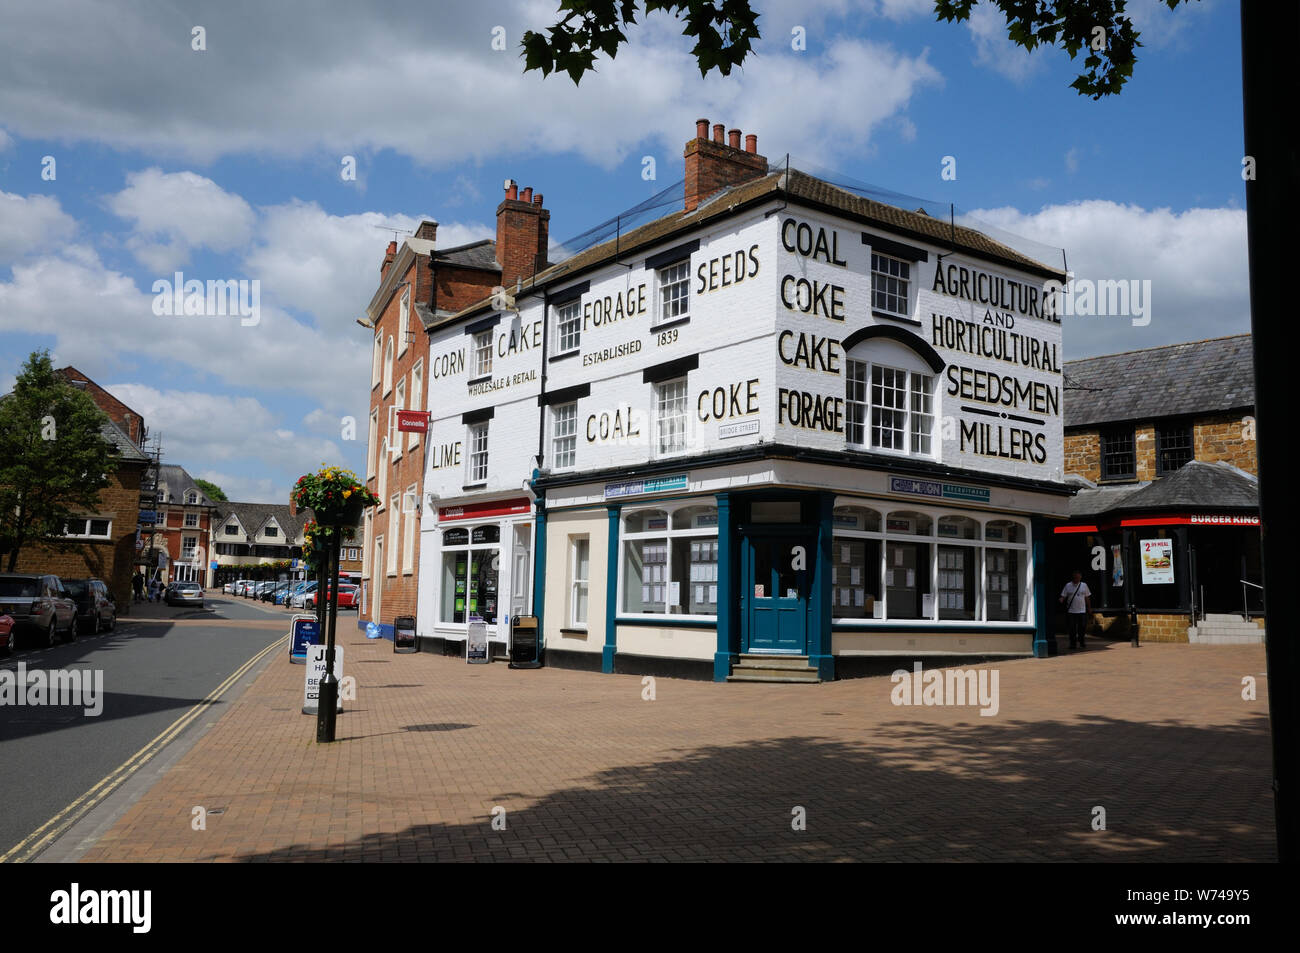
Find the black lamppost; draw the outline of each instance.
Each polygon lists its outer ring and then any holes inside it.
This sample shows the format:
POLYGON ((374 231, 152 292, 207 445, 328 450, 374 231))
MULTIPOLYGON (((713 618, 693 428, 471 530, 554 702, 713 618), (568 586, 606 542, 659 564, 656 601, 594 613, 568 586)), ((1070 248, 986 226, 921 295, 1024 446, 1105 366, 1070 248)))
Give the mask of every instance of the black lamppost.
MULTIPOLYGON (((325 593, 328 597, 328 618, 325 669, 319 688, 317 743, 334 742, 336 733, 337 704, 339 684, 334 675, 335 649, 338 586, 331 583, 337 578, 341 531, 342 527, 337 525, 329 527, 321 562, 321 585, 327 586, 325 593)), ((318 590, 317 601, 318 624, 325 628, 325 600, 318 590)))

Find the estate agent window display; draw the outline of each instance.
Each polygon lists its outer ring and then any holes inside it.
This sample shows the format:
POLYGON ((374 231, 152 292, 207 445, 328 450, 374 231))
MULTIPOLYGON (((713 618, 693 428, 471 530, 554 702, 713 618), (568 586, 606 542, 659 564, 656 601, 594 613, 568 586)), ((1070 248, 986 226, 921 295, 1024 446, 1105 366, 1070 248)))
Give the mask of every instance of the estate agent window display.
POLYGON ((439 618, 440 623, 460 625, 465 624, 476 615, 489 625, 497 623, 499 581, 501 527, 497 524, 484 524, 475 526, 446 528, 442 533, 442 578, 439 618))
POLYGON ((712 619, 716 617, 719 581, 717 571, 719 542, 717 531, 718 519, 716 506, 687 503, 673 507, 659 506, 626 510, 622 514, 619 592, 621 615, 659 617, 666 615, 712 619))
POLYGON ((849 504, 837 506, 833 512, 832 616, 838 622, 901 620, 971 622, 1027 622, 1029 549, 1027 528, 1018 520, 930 509, 891 509, 849 504))

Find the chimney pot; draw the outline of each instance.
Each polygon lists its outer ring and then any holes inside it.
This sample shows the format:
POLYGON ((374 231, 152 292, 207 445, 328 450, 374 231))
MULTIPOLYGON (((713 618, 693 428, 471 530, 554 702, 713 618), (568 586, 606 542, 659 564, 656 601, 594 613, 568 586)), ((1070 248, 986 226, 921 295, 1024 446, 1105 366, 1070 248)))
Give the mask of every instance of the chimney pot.
POLYGON ((720 144, 724 142, 724 133, 725 129, 724 124, 719 123, 713 125, 713 141, 720 144))
POLYGON ((728 131, 728 144, 730 148, 740 150, 741 130, 737 128, 734 128, 728 131))
POLYGON ((750 134, 745 136, 745 150, 747 153, 756 154, 757 150, 757 138, 756 134, 750 134))
POLYGON ((397 244, 396 240, 391 240, 388 244, 386 254, 390 256, 395 256, 397 252, 397 244))
POLYGON ((518 186, 514 179, 507 179, 505 182, 505 198, 511 200, 516 200, 518 196, 518 186))
POLYGON ((536 193, 533 197, 533 204, 537 206, 543 206, 543 197, 542 193, 536 193))
POLYGON ((696 120, 697 128, 696 138, 703 139, 707 139, 709 134, 709 120, 706 118, 702 118, 696 120))
POLYGON ((526 203, 532 203, 532 187, 526 187, 522 192, 520 199, 526 203))

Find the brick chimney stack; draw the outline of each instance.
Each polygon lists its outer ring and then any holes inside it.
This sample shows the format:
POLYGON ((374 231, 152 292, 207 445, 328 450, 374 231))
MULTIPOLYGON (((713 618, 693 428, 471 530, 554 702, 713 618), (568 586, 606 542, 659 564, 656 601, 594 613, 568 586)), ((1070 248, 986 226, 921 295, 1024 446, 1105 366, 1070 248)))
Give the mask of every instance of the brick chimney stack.
POLYGON ((726 132, 724 124, 715 124, 709 139, 709 119, 697 119, 696 137, 686 143, 684 154, 686 174, 685 179, 685 211, 690 212, 697 208, 702 202, 723 189, 765 176, 768 172, 768 160, 757 153, 757 136, 752 134, 744 136, 744 149, 740 149, 742 133, 738 128, 726 132))
POLYGON ((439 223, 435 220, 427 219, 422 221, 415 233, 415 237, 419 239, 426 239, 432 241, 436 240, 436 231, 439 223))
POLYGON ((394 262, 397 252, 397 241, 389 241, 381 267, 381 283, 384 279, 388 271, 394 262))
POLYGON ((497 210, 496 258, 502 267, 502 286, 510 288, 520 279, 528 279, 547 265, 550 212, 543 207, 543 196, 539 193, 534 195, 531 186, 520 191, 515 180, 506 180, 504 197, 497 210))

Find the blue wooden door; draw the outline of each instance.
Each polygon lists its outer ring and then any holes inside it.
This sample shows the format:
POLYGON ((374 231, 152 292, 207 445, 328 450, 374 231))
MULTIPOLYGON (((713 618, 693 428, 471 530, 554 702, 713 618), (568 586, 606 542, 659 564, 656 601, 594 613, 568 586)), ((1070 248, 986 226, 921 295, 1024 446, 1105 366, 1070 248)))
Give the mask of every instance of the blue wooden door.
POLYGON ((807 655, 808 607, 812 574, 811 565, 814 549, 810 541, 802 536, 786 535, 782 536, 751 536, 746 538, 744 574, 747 598, 745 652, 807 655))

